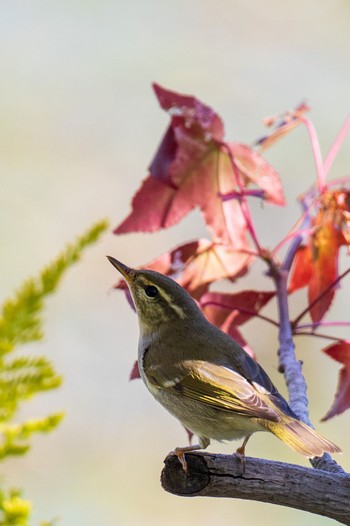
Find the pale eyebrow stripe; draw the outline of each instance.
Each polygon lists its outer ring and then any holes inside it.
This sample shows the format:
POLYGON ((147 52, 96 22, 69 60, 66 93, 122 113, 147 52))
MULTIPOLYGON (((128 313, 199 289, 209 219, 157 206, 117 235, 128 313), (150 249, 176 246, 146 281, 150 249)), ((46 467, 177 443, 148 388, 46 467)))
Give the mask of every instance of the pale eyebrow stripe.
POLYGON ((171 296, 168 295, 163 289, 159 288, 159 291, 161 295, 166 302, 182 319, 186 318, 186 315, 183 309, 178 305, 174 304, 171 300, 171 296))
POLYGON ((144 278, 141 280, 144 287, 150 285, 154 286, 158 289, 159 293, 163 299, 176 313, 181 319, 185 319, 186 318, 186 314, 184 310, 178 305, 175 305, 172 301, 172 300, 171 296, 166 293, 160 286, 154 283, 151 280, 144 278))

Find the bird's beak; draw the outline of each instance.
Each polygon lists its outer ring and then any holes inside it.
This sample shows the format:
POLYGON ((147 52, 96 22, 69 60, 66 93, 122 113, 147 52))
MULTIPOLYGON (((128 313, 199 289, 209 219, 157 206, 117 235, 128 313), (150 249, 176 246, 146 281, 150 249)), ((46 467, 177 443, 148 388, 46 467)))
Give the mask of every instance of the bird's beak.
POLYGON ((114 258, 110 256, 107 256, 107 258, 110 262, 122 275, 129 284, 133 279, 135 270, 131 268, 122 263, 114 258))

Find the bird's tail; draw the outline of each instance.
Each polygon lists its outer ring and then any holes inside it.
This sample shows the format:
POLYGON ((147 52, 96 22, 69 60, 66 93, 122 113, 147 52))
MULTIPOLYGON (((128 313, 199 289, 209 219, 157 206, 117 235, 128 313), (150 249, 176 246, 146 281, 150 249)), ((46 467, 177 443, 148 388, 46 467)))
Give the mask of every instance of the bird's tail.
POLYGON ((340 453, 341 449, 330 441, 319 434, 306 424, 296 419, 290 417, 286 418, 285 417, 279 422, 273 422, 265 420, 263 424, 265 427, 294 450, 307 458, 321 457, 325 452, 332 453, 340 453))

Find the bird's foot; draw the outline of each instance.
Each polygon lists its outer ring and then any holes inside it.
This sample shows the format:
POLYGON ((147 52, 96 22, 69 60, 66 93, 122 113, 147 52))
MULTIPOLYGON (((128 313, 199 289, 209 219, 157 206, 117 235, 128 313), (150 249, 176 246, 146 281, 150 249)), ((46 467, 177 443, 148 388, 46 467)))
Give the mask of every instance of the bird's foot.
POLYGON ((185 458, 185 453, 199 450, 203 448, 202 444, 196 444, 194 445, 183 447, 178 447, 176 448, 168 454, 168 456, 175 455, 178 459, 182 466, 183 470, 187 476, 188 471, 188 467, 187 462, 185 458))
POLYGON ((250 437, 250 435, 249 435, 245 437, 242 446, 238 447, 235 453, 239 460, 240 460, 242 468, 242 475, 244 475, 245 471, 246 464, 245 449, 247 443, 250 437))
POLYGON ((246 462, 245 451, 244 447, 240 447, 236 450, 235 454, 236 456, 239 460, 241 464, 242 470, 242 474, 243 476, 245 472, 246 462))
POLYGON ((185 458, 185 451, 189 450, 185 447, 183 448, 180 447, 178 447, 169 454, 177 456, 178 459, 182 466, 182 468, 186 475, 187 475, 188 471, 188 467, 187 462, 185 458))

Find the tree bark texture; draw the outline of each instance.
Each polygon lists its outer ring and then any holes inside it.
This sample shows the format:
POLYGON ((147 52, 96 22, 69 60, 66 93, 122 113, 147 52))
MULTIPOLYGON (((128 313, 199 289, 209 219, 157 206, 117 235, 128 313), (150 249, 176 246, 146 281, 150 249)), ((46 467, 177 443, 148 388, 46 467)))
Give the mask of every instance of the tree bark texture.
POLYGON ((246 457, 244 466, 240 459, 234 455, 223 455, 203 453, 186 454, 188 469, 187 475, 175 455, 169 455, 165 460, 165 464, 161 476, 161 482, 164 489, 171 493, 182 496, 198 496, 236 498, 260 501, 295 508, 334 519, 346 525, 350 525, 350 475, 331 473, 316 469, 278 462, 246 457))

